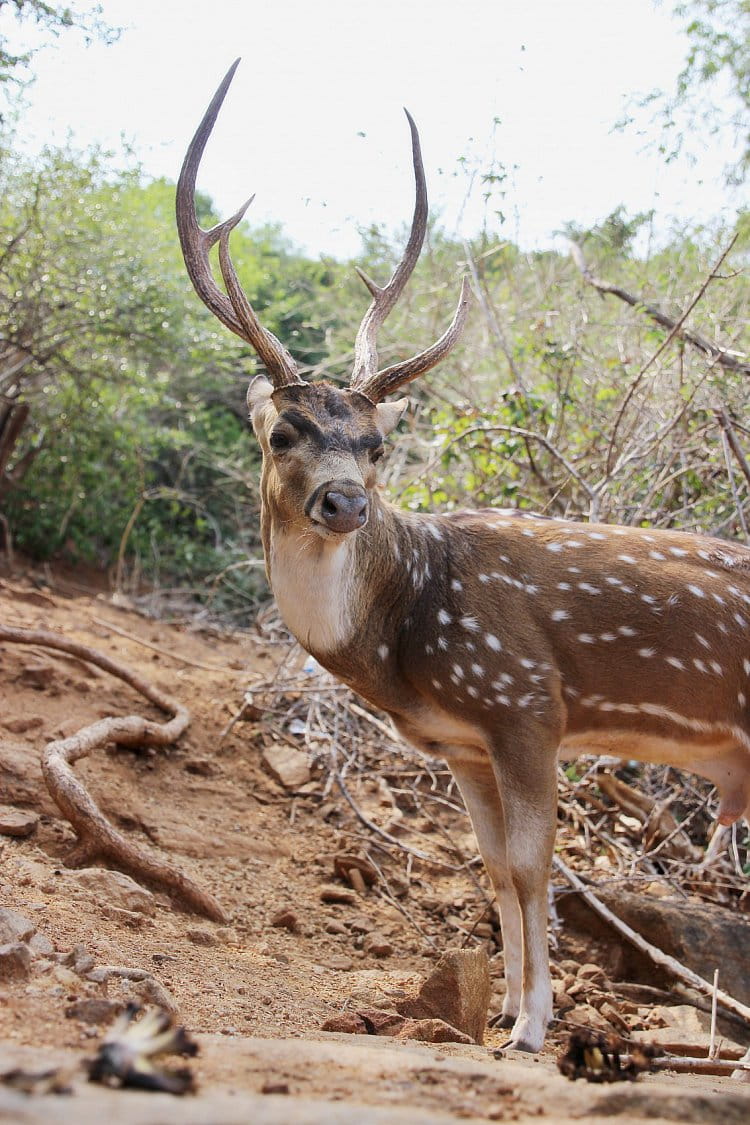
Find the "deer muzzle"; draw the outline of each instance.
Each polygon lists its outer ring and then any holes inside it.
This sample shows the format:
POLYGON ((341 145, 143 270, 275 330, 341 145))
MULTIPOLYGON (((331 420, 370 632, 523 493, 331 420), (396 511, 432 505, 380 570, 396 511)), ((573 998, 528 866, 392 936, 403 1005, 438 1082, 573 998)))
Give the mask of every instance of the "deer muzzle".
POLYGON ((348 480, 328 482, 317 489, 307 504, 307 513, 313 522, 332 532, 339 534, 347 534, 363 528, 368 519, 368 502, 366 490, 358 483, 348 480))

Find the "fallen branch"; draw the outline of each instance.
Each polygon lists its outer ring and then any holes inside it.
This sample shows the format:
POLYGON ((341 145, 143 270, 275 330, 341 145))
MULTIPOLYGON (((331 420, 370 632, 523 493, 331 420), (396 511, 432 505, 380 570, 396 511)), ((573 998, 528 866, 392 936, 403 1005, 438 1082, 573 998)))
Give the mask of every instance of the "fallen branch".
MULTIPOLYGON (((739 1073, 750 1073, 750 1062, 684 1056, 666 1055, 661 1055, 651 1060, 651 1070, 672 1070, 677 1072, 696 1073, 706 1073, 716 1075, 735 1075, 739 1073)), ((625 1063, 630 1059, 627 1055, 622 1058, 625 1063)))
POLYGON ((750 1008, 708 982, 671 956, 650 943, 628 925, 608 908, 578 877, 559 856, 555 855, 553 859, 554 866, 595 912, 612 926, 638 949, 674 976, 710 997, 715 993, 717 1000, 724 1007, 750 1023, 750 1008))
POLYGON ((230 673, 237 670, 208 664, 188 658, 147 641, 106 619, 91 614, 91 620, 98 625, 102 626, 135 643, 159 654, 172 661, 191 667, 211 672, 230 673))
POLYGON ((100 668, 128 684, 164 712, 173 716, 168 722, 160 723, 137 716, 100 719, 67 738, 48 743, 42 754, 42 769, 49 792, 76 832, 79 841, 67 861, 70 867, 103 859, 135 878, 158 886, 183 905, 213 920, 224 922, 228 919, 217 900, 176 868, 145 853, 129 841, 109 823, 71 768, 72 764, 108 742, 126 746, 164 746, 173 744, 189 725, 190 715, 187 709, 128 668, 105 655, 80 643, 43 630, 30 630, 0 625, 0 642, 36 645, 66 653, 100 668))

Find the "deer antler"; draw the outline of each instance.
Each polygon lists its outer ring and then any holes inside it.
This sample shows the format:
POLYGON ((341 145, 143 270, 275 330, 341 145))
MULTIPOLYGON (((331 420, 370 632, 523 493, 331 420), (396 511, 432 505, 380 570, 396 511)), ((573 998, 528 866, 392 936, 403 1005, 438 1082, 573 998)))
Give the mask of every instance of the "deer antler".
POLYGON ((230 68, 217 90, 188 148, 178 181, 176 197, 176 215, 178 232, 187 271, 196 291, 208 309, 232 331, 252 346, 264 365, 275 388, 292 384, 306 385, 299 375, 295 361, 277 338, 262 326, 241 287, 229 253, 228 243, 231 232, 243 218, 253 196, 230 218, 206 231, 200 228, 195 209, 195 188, 198 169, 207 142, 240 60, 236 59, 230 68), (219 250, 220 266, 227 293, 222 292, 214 279, 208 256, 216 242, 220 243, 219 250))
POLYGON ((417 127, 409 112, 405 110, 411 132, 413 164, 416 184, 416 199, 410 235, 402 258, 386 286, 381 288, 361 270, 356 268, 373 299, 360 324, 355 343, 355 356, 350 388, 377 402, 437 364, 447 355, 461 335, 470 303, 470 290, 467 279, 463 280, 458 305, 451 325, 435 344, 409 359, 377 372, 377 331, 395 305, 412 273, 420 254, 426 230, 428 208, 425 178, 417 127))

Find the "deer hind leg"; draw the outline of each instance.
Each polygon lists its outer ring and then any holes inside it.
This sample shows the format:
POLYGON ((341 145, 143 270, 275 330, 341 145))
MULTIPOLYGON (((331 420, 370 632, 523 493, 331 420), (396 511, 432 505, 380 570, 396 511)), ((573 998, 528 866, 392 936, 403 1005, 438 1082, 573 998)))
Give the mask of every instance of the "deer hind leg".
POLYGON ((503 808, 494 772, 489 760, 480 764, 451 757, 449 763, 469 814, 482 858, 491 880, 496 897, 501 926, 505 967, 506 994, 503 1003, 499 1027, 511 1028, 520 1013, 522 981, 522 936, 520 907, 507 862, 503 808))

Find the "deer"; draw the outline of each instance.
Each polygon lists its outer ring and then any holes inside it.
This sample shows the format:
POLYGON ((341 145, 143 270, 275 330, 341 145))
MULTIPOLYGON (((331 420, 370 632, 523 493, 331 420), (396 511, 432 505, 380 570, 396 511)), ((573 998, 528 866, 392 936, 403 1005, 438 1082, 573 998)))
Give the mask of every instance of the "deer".
POLYGON ((556 826, 558 760, 586 752, 675 766, 707 779, 718 788, 722 826, 750 815, 750 550, 728 541, 686 532, 579 522, 502 508, 434 513, 403 510, 386 500, 378 486, 377 464, 409 401, 392 395, 442 361, 460 338, 472 297, 464 278, 453 320, 439 340, 414 356, 380 369, 376 336, 414 270, 426 234, 427 194, 418 131, 408 112, 416 195, 412 224, 403 257, 384 287, 357 270, 372 298, 356 335, 351 383, 305 382, 287 348, 261 323, 242 289, 230 255, 229 238, 251 201, 207 232, 199 227, 194 202, 197 170, 239 60, 219 86, 187 150, 176 190, 177 225, 187 272, 202 302, 227 328, 252 346, 265 371, 250 380, 246 404, 261 451, 260 524, 267 576, 283 620, 304 650, 373 706, 389 714, 401 735, 424 753, 447 762, 463 798, 498 902, 507 987, 498 1024, 509 1031, 508 1048, 538 1053, 553 1015, 547 931, 548 890, 556 826), (217 244, 223 288, 214 277, 208 253, 217 244))

